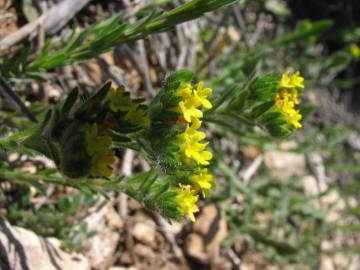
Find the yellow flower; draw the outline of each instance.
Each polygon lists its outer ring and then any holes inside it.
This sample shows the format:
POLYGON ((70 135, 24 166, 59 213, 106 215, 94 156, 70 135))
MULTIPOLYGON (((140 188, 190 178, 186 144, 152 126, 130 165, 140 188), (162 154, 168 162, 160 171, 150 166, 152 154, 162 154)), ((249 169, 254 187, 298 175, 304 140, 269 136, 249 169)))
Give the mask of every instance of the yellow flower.
POLYGON ((183 87, 178 90, 177 94, 178 96, 184 98, 182 99, 191 97, 193 90, 193 89, 191 84, 185 84, 183 87))
POLYGON ((290 75, 290 70, 287 70, 287 71, 283 73, 281 79, 279 83, 279 88, 293 88, 292 84, 290 82, 290 78, 289 73, 290 75))
POLYGON ((279 91, 277 95, 275 100, 275 104, 278 109, 282 114, 287 122, 292 125, 296 128, 301 128, 302 126, 300 122, 302 116, 299 111, 294 107, 299 104, 299 100, 298 93, 299 89, 304 89, 304 78, 301 76, 299 70, 290 76, 290 71, 288 70, 283 73, 281 79, 279 83, 279 91))
POLYGON ((286 99, 290 102, 294 103, 294 105, 298 105, 299 103, 298 93, 294 90, 283 89, 279 91, 277 98, 278 100, 281 96, 281 99, 286 99))
POLYGON ((360 58, 360 47, 355 43, 351 43, 350 45, 350 49, 351 55, 355 58, 360 58))
POLYGON ((86 150, 91 158, 91 166, 90 175, 94 177, 101 175, 102 176, 108 177, 111 175, 111 171, 108 167, 115 161, 115 157, 110 148, 112 142, 111 137, 107 136, 100 135, 99 133, 97 124, 93 124, 85 133, 86 150))
POLYGON ((184 101, 180 101, 178 105, 179 109, 185 120, 190 123, 192 118, 202 118, 203 116, 203 114, 201 110, 197 109, 196 105, 195 107, 196 102, 197 101, 192 98, 189 98, 184 101))
POLYGON ((202 143, 190 142, 188 143, 184 143, 183 148, 184 146, 184 152, 186 157, 195 160, 198 164, 205 165, 209 165, 209 162, 212 158, 213 157, 211 152, 210 151, 206 151, 205 149, 208 143, 202 143))
POLYGON ((191 122, 191 124, 188 128, 188 133, 193 133, 199 129, 201 127, 202 121, 198 120, 200 119, 194 118, 193 118, 191 122))
POLYGON ((141 109, 142 108, 137 108, 137 106, 132 106, 123 119, 133 125, 146 127, 150 125, 150 120, 146 114, 145 110, 141 109))
POLYGON ((186 84, 178 90, 177 94, 181 99, 180 103, 179 101, 177 112, 181 113, 186 122, 190 123, 193 118, 202 118, 204 113, 199 109, 201 106, 208 109, 212 108, 212 104, 207 98, 213 91, 209 88, 203 88, 203 82, 199 82, 196 90, 194 90, 190 84, 186 84))
POLYGON ((179 139, 183 142, 180 147, 181 151, 187 158, 195 160, 199 164, 204 165, 208 165, 210 160, 212 159, 212 153, 205 150, 208 143, 200 143, 200 141, 206 138, 205 133, 197 130, 201 125, 201 121, 194 117, 192 124, 186 128, 185 132, 179 135, 179 139))
POLYGON ((204 169, 200 169, 198 173, 191 176, 191 180, 202 190, 204 197, 208 190, 212 188, 213 184, 213 175, 210 173, 208 171, 205 167, 204 169))
POLYGON ((292 125, 296 128, 301 128, 302 126, 300 122, 302 118, 302 116, 299 111, 295 109, 295 105, 299 103, 297 95, 297 93, 291 93, 287 90, 282 90, 277 94, 275 102, 276 106, 282 114, 288 123, 292 125))
POLYGON ((283 73, 281 79, 279 83, 279 88, 282 89, 300 88, 304 88, 304 78, 301 76, 299 71, 297 71, 293 74, 290 77, 290 70, 287 70, 287 71, 283 73))
POLYGON ((123 119, 133 125, 142 126, 149 126, 150 121, 146 114, 145 110, 141 109, 138 104, 132 101, 128 93, 126 93, 124 88, 125 87, 121 86, 117 89, 111 91, 109 95, 110 105, 110 109, 115 112, 119 111, 127 113, 123 119))
POLYGON ((304 78, 301 76, 299 71, 296 71, 290 78, 290 83, 294 86, 292 87, 302 88, 303 90, 304 86, 304 78))
POLYGON ((110 109, 115 112, 120 111, 125 112, 129 110, 135 106, 133 105, 137 106, 137 104, 133 104, 133 103, 129 95, 125 91, 125 90, 124 86, 120 86, 120 87, 116 89, 112 89, 109 94, 110 105, 110 109))
POLYGON ((186 128, 185 132, 179 135, 179 138, 184 141, 193 141, 198 142, 206 138, 206 134, 203 132, 197 130, 200 128, 202 122, 198 119, 193 117, 191 125, 186 128))
POLYGON ((194 96, 197 102, 198 106, 202 105, 204 107, 211 110, 212 106, 211 102, 206 98, 212 94, 212 89, 210 88, 203 88, 203 82, 199 82, 196 90, 194 90, 194 96))
POLYGON ((195 222, 195 218, 194 213, 198 212, 200 210, 199 209, 196 204, 198 200, 198 195, 196 195, 196 190, 192 189, 190 185, 185 185, 179 184, 179 187, 177 197, 180 207, 180 211, 182 215, 183 215, 187 214, 192 222, 195 222))

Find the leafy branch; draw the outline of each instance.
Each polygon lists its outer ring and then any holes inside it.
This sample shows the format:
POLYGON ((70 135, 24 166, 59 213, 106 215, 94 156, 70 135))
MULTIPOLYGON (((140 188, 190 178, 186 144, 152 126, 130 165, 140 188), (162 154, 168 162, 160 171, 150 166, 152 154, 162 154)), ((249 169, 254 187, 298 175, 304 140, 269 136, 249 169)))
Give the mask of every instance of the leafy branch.
POLYGON ((126 178, 123 176, 115 176, 110 179, 91 179, 87 178, 73 179, 58 175, 56 170, 48 169, 34 174, 28 173, 18 170, 14 170, 5 166, 0 175, 1 179, 24 185, 35 187, 40 193, 46 193, 43 184, 47 183, 59 185, 67 187, 72 187, 82 191, 87 191, 97 194, 101 194, 107 197, 107 191, 111 190, 121 193, 125 193, 135 199, 147 209, 161 213, 165 217, 175 220, 179 219, 178 205, 176 198, 176 192, 170 188, 169 183, 165 179, 159 178, 154 170, 149 171, 138 175, 134 177, 126 178))
POLYGON ((74 31, 67 41, 60 45, 56 51, 49 53, 49 46, 44 48, 43 52, 27 66, 26 71, 31 72, 35 72, 43 69, 47 70, 81 61, 95 57, 102 53, 106 52, 119 45, 137 40, 142 39, 152 34, 167 31, 178 24, 195 19, 206 13, 236 2, 237 0, 193 0, 185 4, 175 8, 167 12, 158 12, 154 11, 143 18, 131 24, 120 22, 122 16, 118 15, 93 25, 81 32, 74 31))

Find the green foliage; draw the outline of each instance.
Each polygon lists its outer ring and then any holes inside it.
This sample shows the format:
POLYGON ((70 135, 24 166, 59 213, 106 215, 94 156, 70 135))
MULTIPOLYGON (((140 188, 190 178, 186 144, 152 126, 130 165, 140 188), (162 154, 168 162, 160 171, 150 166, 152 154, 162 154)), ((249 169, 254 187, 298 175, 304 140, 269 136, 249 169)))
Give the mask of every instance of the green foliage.
POLYGON ((57 175, 55 170, 46 170, 40 171, 34 174, 28 174, 16 169, 10 167, 6 164, 0 163, 1 178, 27 187, 23 189, 26 195, 19 196, 25 201, 20 201, 12 205, 14 222, 20 222, 27 227, 33 227, 43 235, 54 235, 56 228, 63 229, 66 231, 57 231, 57 234, 61 234, 61 238, 65 237, 68 230, 69 221, 66 217, 70 217, 76 213, 81 201, 87 204, 91 203, 91 194, 100 194, 108 197, 107 192, 111 190, 125 193, 136 200, 148 210, 159 212, 165 217, 172 220, 179 220, 180 216, 178 203, 176 199, 176 192, 172 185, 173 180, 158 176, 156 171, 154 170, 132 177, 126 178, 122 176, 114 177, 107 180, 83 178, 75 179, 71 179, 57 175), (56 204, 56 208, 46 209, 37 216, 27 215, 23 217, 17 209, 29 208, 29 187, 34 187, 41 194, 45 194, 44 185, 47 183, 55 184, 59 186, 72 187, 81 191, 83 195, 79 196, 75 196, 72 200, 66 197, 60 198, 56 204), (39 220, 47 217, 53 217, 44 223, 38 223, 39 220), (62 223, 57 223, 57 220, 62 220, 62 223), (53 226, 50 224, 56 224, 59 226, 53 226))
MULTIPOLYGON (((229 220, 232 231, 238 232, 249 236, 252 244, 270 258, 278 263, 286 261, 285 265, 296 262, 304 264, 314 264, 318 260, 317 245, 321 235, 321 226, 325 219, 326 209, 315 209, 311 204, 316 202, 319 198, 304 195, 301 183, 296 179, 292 179, 291 181, 281 182, 268 176, 265 172, 254 181, 247 185, 240 181, 231 167, 221 163, 219 167, 219 173, 225 176, 226 181, 218 190, 216 200, 221 201, 229 220), (234 194, 241 194, 241 201, 238 209, 230 208, 231 201, 234 199, 234 194), (265 223, 263 220, 267 218, 270 219, 265 223), (278 236, 283 234, 283 238, 278 236)), ((232 245, 236 239, 231 234, 226 241, 226 245, 232 245)))
MULTIPOLYGON (((161 161, 161 165, 167 168, 174 167, 170 164, 175 161, 175 157, 169 157, 169 153, 174 153, 171 148, 174 143, 175 133, 166 133, 162 139, 158 134, 152 134, 164 129, 168 130, 167 125, 154 125, 146 132, 147 128, 136 127, 125 123, 118 113, 112 112, 109 108, 108 94, 112 85, 108 83, 87 100, 81 101, 78 96, 78 90, 74 89, 64 101, 59 103, 49 110, 39 124, 21 132, 2 138, 0 145, 5 149, 12 149, 15 144, 24 146, 26 151, 34 150, 53 160, 65 179, 44 172, 33 176, 26 176, 19 171, 11 171, 4 167, 4 178, 13 180, 19 183, 34 186, 43 191, 41 181, 54 183, 59 185, 70 186, 83 190, 103 194, 107 189, 111 189, 129 194, 150 210, 159 212, 169 219, 179 219, 180 215, 173 185, 177 185, 176 181, 172 183, 169 179, 165 181, 153 171, 125 180, 123 178, 105 181, 88 179, 92 161, 86 149, 85 133, 92 124, 96 123, 104 125, 108 122, 113 122, 110 134, 113 140, 113 147, 120 148, 124 147, 133 148, 144 154, 146 158, 161 161), (159 151, 153 155, 154 151, 149 150, 149 139, 151 139, 154 147, 159 151), (159 145, 164 146, 159 140, 168 140, 169 144, 160 149, 159 145), (113 123, 121 123, 117 128, 113 123), (143 141, 143 145, 138 144, 143 141)), ((67 199, 62 199, 58 201, 60 210, 67 214, 74 210, 67 199)))
MULTIPOLYGON (((178 135, 184 128, 177 124, 179 114, 176 110, 179 99, 177 92, 179 88, 191 82, 193 75, 190 71, 178 71, 172 73, 166 78, 163 89, 149 106, 141 104, 142 100, 131 100, 123 87, 116 90, 111 89, 111 84, 107 83, 85 101, 80 100, 77 89, 73 90, 64 101, 57 104, 46 113, 40 123, 16 135, 6 137, 1 140, 0 144, 10 148, 12 143, 16 143, 27 148, 38 152, 53 160, 64 178, 45 175, 33 176, 29 179, 19 172, 6 171, 5 178, 36 186, 42 191, 42 186, 38 181, 43 181, 76 188, 102 194, 108 189, 126 193, 137 200, 147 209, 159 212, 169 219, 179 220, 181 215, 176 197, 179 182, 186 182, 191 172, 190 166, 182 164, 178 156, 179 148, 178 135), (131 148, 141 153, 154 169, 144 174, 128 179, 94 179, 92 172, 94 160, 88 149, 93 146, 87 138, 97 136, 98 132, 104 134, 101 138, 97 137, 101 144, 106 144, 107 138, 112 138, 111 149, 131 148), (140 108, 145 114, 149 114, 149 125, 137 125, 127 121, 128 112, 134 108, 140 108), (115 104, 113 98, 124 100, 115 104), (96 129, 92 131, 95 124, 96 129)), ((68 201, 60 201, 60 207, 65 209, 68 205, 68 201)), ((99 151, 103 150, 96 148, 90 148, 99 151)), ((111 164, 100 165, 107 166, 111 164)))
POLYGON ((87 176, 90 170, 91 164, 90 158, 86 151, 85 139, 85 132, 89 121, 98 121, 103 120, 102 105, 102 101, 106 96, 110 88, 110 84, 106 84, 102 89, 82 104, 75 108, 78 90, 74 89, 63 104, 59 104, 48 111, 44 119, 35 132, 24 141, 24 145, 41 153, 53 160, 63 174, 69 177, 75 178, 87 176), (97 106, 96 112, 93 110, 97 106))
POLYGON ((81 218, 81 210, 85 215, 88 208, 94 205, 95 199, 90 193, 85 193, 77 194, 71 197, 61 196, 58 201, 53 204, 46 203, 46 197, 43 197, 38 205, 34 205, 30 198, 32 196, 30 188, 26 186, 18 186, 16 188, 16 192, 4 190, 3 194, 15 200, 9 206, 7 210, 8 214, 7 216, 10 222, 33 231, 38 234, 47 237, 56 237, 63 241, 64 246, 73 250, 81 251, 82 248, 79 239, 86 237, 91 237, 92 233, 87 231, 84 223, 74 230, 73 223, 75 219, 81 218))
MULTIPOLYGON (((332 20, 310 21, 297 21, 293 28, 288 7, 284 1, 239 1, 245 13, 261 6, 267 14, 272 13, 276 18, 260 36, 256 36, 257 31, 262 32, 260 15, 258 25, 242 26, 240 41, 229 44, 226 30, 239 24, 231 9, 223 10, 219 21, 204 20, 200 24, 203 46, 199 46, 197 69, 193 72, 183 70, 169 73, 158 93, 148 106, 141 100, 132 100, 149 120, 149 126, 128 122, 124 111, 111 111, 109 98, 110 84, 106 84, 83 102, 77 89, 73 90, 66 99, 48 110, 37 114, 40 124, 33 125, 21 120, 19 112, 0 112, 6 124, 14 118, 22 124, 15 127, 22 130, 15 133, 9 128, 0 129, 0 150, 23 153, 30 156, 37 152, 55 161, 61 175, 54 169, 41 170, 31 174, 22 171, 5 160, 6 152, 0 151, 0 182, 8 181, 17 188, 16 199, 8 210, 11 221, 46 236, 55 236, 65 240, 65 247, 79 249, 79 238, 92 236, 83 223, 69 236, 73 218, 83 208, 89 207, 94 194, 110 195, 109 191, 123 192, 135 199, 148 210, 158 212, 170 220, 180 220, 179 204, 176 199, 178 183, 188 183, 191 169, 178 160, 179 144, 177 136, 185 128, 176 124, 180 116, 175 108, 180 100, 176 93, 182 85, 201 78, 213 87, 212 108, 205 112, 203 120, 210 128, 214 153, 219 158, 212 165, 218 182, 215 194, 210 200, 219 203, 226 212, 230 233, 224 244, 232 246, 238 233, 246 235, 251 247, 261 251, 268 258, 284 269, 296 264, 319 269, 319 259, 322 255, 321 240, 332 237, 335 230, 351 236, 359 232, 359 179, 358 154, 348 153, 350 128, 344 123, 320 123, 319 127, 308 127, 297 136, 300 141, 294 152, 305 154, 315 151, 323 155, 327 173, 340 176, 325 191, 316 196, 306 196, 299 178, 281 182, 271 176, 262 168, 256 178, 247 184, 239 180, 237 163, 243 165, 242 157, 234 161, 234 166, 224 164, 225 158, 218 145, 227 139, 240 142, 242 146, 254 145, 260 149, 272 147, 275 139, 288 137, 294 134, 294 128, 287 123, 275 104, 281 72, 291 67, 304 73, 306 88, 322 88, 326 91, 358 85, 360 79, 343 76, 355 62, 349 51, 347 42, 358 42, 359 28, 343 29, 335 36, 344 38, 342 48, 338 50, 323 49, 321 39, 337 26, 332 20), (143 156, 151 167, 150 171, 130 177, 121 176, 96 178, 89 176, 91 158, 85 148, 84 139, 86 131, 94 123, 105 128, 112 140, 111 149, 119 152, 125 148, 133 149, 143 156), (81 191, 80 195, 61 197, 54 204, 44 205, 35 211, 30 202, 30 187, 45 197, 48 183, 66 187, 73 187, 81 191), (331 207, 316 208, 312 206, 334 190, 337 190, 347 206, 335 222, 329 223, 325 218, 331 207), (342 220, 350 220, 349 224, 343 224, 342 220), (211 70, 214 65, 217 70, 216 74, 211 70)), ((92 58, 123 44, 127 44, 150 35, 170 30, 180 23, 194 19, 237 1, 231 0, 193 0, 166 12, 161 10, 172 1, 160 0, 149 3, 135 14, 138 20, 131 24, 122 22, 122 13, 81 30, 75 29, 70 37, 59 44, 48 42, 39 55, 32 55, 32 48, 22 50, 15 59, 5 58, 1 60, 0 71, 4 77, 30 78, 40 81, 47 80, 45 71, 92 58)), ((299 109, 304 118, 317 108, 312 105, 306 104, 299 109)), ((355 253, 359 251, 355 245, 340 249, 335 249, 328 252, 355 253)), ((29 0, 24 2, 24 12, 30 21, 33 16, 29 0)), ((351 123, 352 130, 359 123, 351 123)), ((126 92, 123 98, 130 96, 126 92)), ((3 195, 7 190, 0 190, 3 195)))
POLYGON ((26 70, 33 72, 43 69, 47 70, 95 57, 100 54, 106 52, 119 45, 141 39, 151 34, 167 31, 176 25, 199 17, 206 13, 235 2, 237 0, 192 0, 185 4, 167 12, 159 12, 157 11, 151 12, 141 19, 132 24, 120 23, 121 16, 118 15, 98 23, 81 32, 74 31, 72 36, 53 52, 49 53, 50 47, 45 47, 43 52, 34 60, 28 64, 26 70))
POLYGON ((282 45, 280 46, 288 45, 295 42, 314 36, 317 36, 326 30, 328 30, 333 24, 334 23, 330 20, 322 20, 312 23, 311 22, 298 29, 292 33, 290 34, 285 35, 281 37, 276 41, 275 40, 275 45, 282 45))
POLYGON ((149 107, 149 116, 153 123, 164 123, 173 121, 177 121, 178 115, 174 110, 174 109, 179 101, 179 97, 177 97, 176 92, 182 85, 186 84, 191 82, 193 78, 193 73, 185 70, 173 72, 166 77, 165 82, 162 88, 155 98, 154 98, 149 107))
POLYGON ((216 110, 212 110, 210 115, 206 117, 207 121, 227 128, 228 131, 240 135, 239 128, 245 124, 245 128, 252 128, 260 126, 272 136, 283 138, 289 137, 294 132, 294 128, 285 120, 280 112, 275 108, 275 100, 278 93, 278 87, 281 75, 274 73, 261 76, 254 76, 242 84, 231 86, 223 93, 219 93, 215 100, 215 106, 216 110))
POLYGON ((159 178, 154 171, 151 171, 130 179, 123 183, 122 183, 125 187, 124 192, 135 199, 143 205, 147 210, 158 212, 165 217, 169 219, 178 220, 180 216, 178 204, 176 197, 177 191, 171 187, 169 180, 159 178))

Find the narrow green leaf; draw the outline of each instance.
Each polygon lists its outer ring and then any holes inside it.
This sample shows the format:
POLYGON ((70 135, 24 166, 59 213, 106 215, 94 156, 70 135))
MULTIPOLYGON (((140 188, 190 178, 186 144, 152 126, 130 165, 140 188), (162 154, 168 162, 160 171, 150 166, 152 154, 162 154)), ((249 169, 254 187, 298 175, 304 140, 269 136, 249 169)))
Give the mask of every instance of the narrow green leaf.
POLYGON ((307 29, 303 29, 284 36, 278 39, 278 40, 273 44, 278 46, 280 45, 282 46, 290 44, 309 37, 318 35, 322 32, 328 29, 333 26, 333 22, 330 20, 322 20, 313 23, 311 28, 307 29))

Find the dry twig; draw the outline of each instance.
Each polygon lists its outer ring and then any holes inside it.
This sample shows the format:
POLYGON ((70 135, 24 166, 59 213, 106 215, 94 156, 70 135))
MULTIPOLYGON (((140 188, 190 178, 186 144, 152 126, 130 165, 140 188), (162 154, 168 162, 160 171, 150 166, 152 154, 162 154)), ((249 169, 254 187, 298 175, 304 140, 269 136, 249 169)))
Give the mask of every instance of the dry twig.
POLYGON ((164 218, 158 214, 155 214, 155 218, 157 223, 161 229, 160 231, 161 231, 166 239, 169 243, 173 252, 174 252, 175 256, 181 263, 185 263, 185 257, 182 250, 181 249, 178 245, 176 241, 175 237, 171 232, 169 226, 170 228, 170 226, 164 218))
POLYGON ((124 80, 119 72, 117 67, 109 63, 104 56, 99 56, 98 58, 100 66, 102 67, 112 80, 116 81, 115 82, 118 86, 123 85, 126 87, 124 88, 128 88, 125 83, 124 80))
POLYGON ((226 252, 229 258, 230 258, 234 265, 234 269, 240 270, 242 269, 241 266, 241 260, 238 255, 234 252, 232 248, 228 247, 227 249, 226 247, 226 252))
POLYGON ((5 78, 3 78, 0 74, 0 92, 17 106, 26 117, 33 122, 37 122, 37 120, 30 110, 29 110, 18 95, 13 90, 5 78))
MULTIPOLYGON (((128 197, 125 193, 121 193, 119 196, 119 202, 118 200, 119 210, 120 216, 124 222, 124 232, 126 241, 125 243, 127 248, 130 252, 132 259, 135 260, 135 257, 133 251, 134 241, 130 233, 130 225, 128 215, 128 197)), ((122 174, 128 177, 132 176, 132 166, 134 158, 134 151, 129 149, 127 149, 123 157, 123 161, 121 170, 122 174)))
POLYGON ((241 32, 241 36, 243 37, 244 43, 246 47, 249 47, 249 41, 248 37, 247 37, 245 20, 239 7, 240 6, 234 5, 231 8, 236 22, 241 32))
POLYGON ((258 156, 257 156, 253 162, 246 168, 240 173, 240 174, 245 184, 248 185, 250 181, 254 174, 258 171, 262 164, 264 160, 264 156, 262 154, 258 156))
POLYGON ((64 1, 54 6, 49 10, 43 14, 36 20, 24 26, 17 31, 7 36, 0 41, 0 53, 10 48, 10 47, 24 39, 30 35, 36 35, 39 25, 43 25, 43 28, 46 34, 53 34, 60 30, 64 26, 91 0, 64 0, 64 1))

